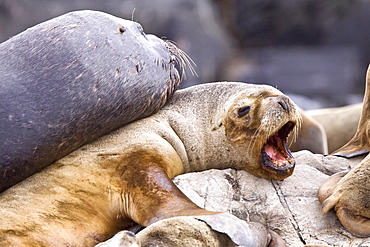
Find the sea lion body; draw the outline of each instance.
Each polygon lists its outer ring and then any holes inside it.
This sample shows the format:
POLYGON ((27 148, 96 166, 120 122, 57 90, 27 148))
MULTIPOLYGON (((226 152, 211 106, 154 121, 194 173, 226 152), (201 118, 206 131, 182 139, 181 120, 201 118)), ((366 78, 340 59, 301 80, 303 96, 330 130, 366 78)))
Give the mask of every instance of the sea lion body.
MULTIPOLYGON (((360 104, 355 104, 346 106, 331 108, 327 108, 312 110, 305 111, 305 115, 306 115, 314 119, 320 124, 322 125, 326 133, 328 149, 328 153, 332 153, 344 145, 353 137, 356 132, 359 121, 361 114, 362 107, 362 103, 358 103, 360 104)), ((302 124, 304 126, 304 119, 302 124)))
POLYGON ((298 133, 298 138, 295 139, 291 138, 291 143, 290 149, 294 152, 302 150, 308 150, 314 153, 321 154, 328 154, 328 145, 326 132, 322 124, 310 116, 308 112, 299 108, 302 119, 301 127, 298 133))
POLYGON ((178 72, 175 68, 176 47, 172 44, 167 43, 153 35, 146 35, 138 23, 122 19, 98 11, 76 11, 58 17, 32 27, 0 45, 0 138, 2 142, 0 149, 0 192, 59 159, 81 146, 117 128, 134 120, 148 116, 163 106, 177 88, 180 81, 178 72))
MULTIPOLYGON (((358 236, 365 237, 370 236, 370 155, 368 155, 355 167, 348 172, 341 173, 332 175, 321 187, 318 193, 318 197, 322 205, 322 212, 325 213, 333 208, 342 224, 345 228, 353 234, 358 236)), ((356 133, 346 144, 333 153, 335 155, 349 158, 368 153, 370 149, 370 66, 368 67, 366 79, 366 86, 361 115, 356 133)))
POLYGON ((362 107, 362 103, 339 107, 301 111, 302 121, 302 125, 299 131, 298 138, 297 140, 292 140, 292 144, 290 147, 292 151, 308 150, 314 153, 323 154, 331 153, 340 148, 350 140, 356 132, 361 114, 362 107))
POLYGON ((172 182, 171 178, 184 172, 197 171, 213 168, 233 168, 247 170, 253 174, 267 178, 282 179, 290 175, 294 169, 294 162, 285 142, 289 133, 300 120, 299 114, 291 100, 273 87, 240 83, 209 83, 178 91, 167 105, 155 114, 125 126, 77 150, 38 173, 4 192, 0 196, 0 246, 16 244, 47 246, 75 245, 82 246, 91 246, 106 239, 118 231, 128 227, 135 222, 143 226, 147 226, 162 219, 178 216, 201 215, 211 215, 218 214, 200 208, 188 199, 172 182))

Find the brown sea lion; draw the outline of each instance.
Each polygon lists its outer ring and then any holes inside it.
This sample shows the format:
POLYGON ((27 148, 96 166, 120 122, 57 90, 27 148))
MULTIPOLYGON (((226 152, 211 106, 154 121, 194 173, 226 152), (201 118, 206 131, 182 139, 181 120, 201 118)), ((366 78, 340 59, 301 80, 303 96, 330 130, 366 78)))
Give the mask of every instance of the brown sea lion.
MULTIPOLYGON (((326 133, 328 149, 328 153, 332 153, 344 145, 353 137, 356 132, 359 121, 361 114, 362 107, 362 103, 358 103, 360 104, 355 104, 341 107, 327 108, 312 110, 305 111, 304 114, 312 118, 322 125, 326 133)), ((304 127, 304 119, 302 125, 304 127)))
MULTIPOLYGON (((357 166, 347 173, 341 173, 333 175, 323 184, 318 193, 319 200, 322 204, 322 212, 325 213, 334 208, 339 219, 345 228, 352 233, 359 236, 370 236, 370 157, 368 154, 357 166)), ((366 77, 366 88, 365 92, 362 112, 357 131, 354 137, 345 145, 333 154, 343 156, 348 158, 368 152, 370 145, 370 120, 369 116, 370 112, 370 65, 366 77)))
MULTIPOLYGON (((198 207, 183 194, 170 179, 179 174, 213 168, 228 168, 243 169, 257 176, 269 179, 283 179, 291 175, 294 169, 295 161, 285 142, 288 136, 300 123, 300 115, 293 102, 278 90, 269 86, 225 82, 204 84, 176 92, 172 100, 156 114, 123 127, 79 149, 40 172, 7 190, 0 195, 0 246, 22 245, 53 246, 91 246, 105 240, 118 231, 128 227, 135 222, 143 226, 147 226, 164 219, 176 216, 194 216, 214 215, 216 220, 220 213, 208 211, 198 207)), ((252 233, 244 238, 248 246, 256 246, 253 231, 247 230, 252 233)))
POLYGON ((174 44, 164 41, 153 35, 146 35, 138 23, 113 16, 102 12, 85 10, 68 13, 37 25, 0 44, 0 192, 47 166, 83 145, 128 123, 147 116, 153 113, 163 106, 180 84, 180 77, 175 65, 179 60, 186 61, 186 57, 174 44))
POLYGON ((294 152, 302 150, 308 150, 314 153, 319 154, 328 154, 328 148, 327 137, 326 132, 322 124, 317 121, 309 115, 305 110, 299 109, 302 119, 301 127, 298 132, 298 138, 295 139, 291 138, 290 139, 291 144, 290 149, 294 152))

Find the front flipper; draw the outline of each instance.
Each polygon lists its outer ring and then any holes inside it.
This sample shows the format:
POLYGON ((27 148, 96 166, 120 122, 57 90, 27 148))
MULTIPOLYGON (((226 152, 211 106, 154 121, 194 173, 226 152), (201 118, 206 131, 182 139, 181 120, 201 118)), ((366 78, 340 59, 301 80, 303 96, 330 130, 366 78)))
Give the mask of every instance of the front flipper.
MULTIPOLYGON (((170 170, 179 165, 178 160, 174 152, 172 158, 168 158, 172 155, 159 156, 157 151, 152 153, 147 151, 136 152, 131 156, 123 160, 129 164, 124 166, 117 172, 121 174, 121 183, 125 183, 123 195, 124 200, 122 212, 141 226, 150 226, 173 217, 186 216, 200 219, 210 225, 215 231, 227 234, 235 243, 240 243, 246 246, 266 246, 272 239, 270 232, 263 226, 263 230, 255 228, 252 229, 249 224, 229 214, 209 211, 199 207, 181 192, 171 179, 171 174, 170 170)), ((273 236, 276 240, 276 235, 273 236)))
POLYGON ((367 70, 366 79, 366 85, 363 102, 363 106, 361 115, 357 130, 353 138, 349 142, 339 149, 332 154, 334 155, 349 158, 368 153, 369 152, 370 142, 369 138, 370 130, 370 71, 370 65, 367 70))
POLYGON ((369 153, 369 151, 367 147, 363 145, 359 144, 358 144, 357 140, 352 140, 354 141, 347 144, 341 148, 337 150, 333 153, 331 154, 333 155, 346 158, 351 158, 365 154, 369 153))
POLYGON ((206 223, 209 227, 218 232, 226 234, 233 242, 239 246, 280 246, 285 246, 284 240, 277 234, 258 223, 244 221, 231 214, 227 213, 218 213, 220 214, 210 215, 195 216, 194 218, 202 221, 206 223))
POLYGON ((346 174, 347 173, 337 173, 332 176, 323 184, 318 193, 318 197, 322 205, 322 212, 326 214, 332 207, 336 212, 337 216, 344 227, 353 234, 362 237, 370 236, 370 159, 368 155, 362 162, 346 174))

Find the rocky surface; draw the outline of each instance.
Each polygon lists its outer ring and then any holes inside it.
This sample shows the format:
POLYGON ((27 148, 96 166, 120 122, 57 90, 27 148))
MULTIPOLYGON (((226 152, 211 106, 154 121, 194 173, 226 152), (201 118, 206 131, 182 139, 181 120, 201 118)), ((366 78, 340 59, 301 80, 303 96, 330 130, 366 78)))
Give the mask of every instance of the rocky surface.
MULTIPOLYGON (((358 238, 349 233, 340 223, 333 210, 326 214, 320 213, 321 206, 316 196, 318 189, 325 180, 332 174, 340 171, 347 170, 359 163, 362 157, 350 160, 333 156, 326 156, 314 154, 307 151, 301 151, 294 154, 297 164, 294 174, 290 177, 282 181, 273 181, 256 177, 244 171, 230 169, 222 170, 208 170, 203 172, 183 174, 173 179, 177 185, 190 199, 203 208, 214 211, 228 212, 248 222, 257 222, 261 223, 280 235, 286 242, 287 246, 301 246, 313 244, 342 247, 353 246, 370 246, 370 238, 358 238)), ((227 246, 234 246, 223 234, 214 233, 203 223, 190 218, 180 217, 180 220, 174 219, 153 225, 138 233, 137 238, 142 242, 142 246, 180 246, 171 244, 171 242, 182 243, 191 243, 195 246, 227 246)), ((119 246, 117 245, 103 245, 107 246, 119 246)), ((123 234, 126 238, 128 234, 123 234)))
POLYGON ((211 170, 200 173, 185 174, 175 178, 175 182, 187 196, 200 206, 209 210, 224 211, 230 212, 242 219, 263 223, 280 235, 286 242, 288 246, 303 246, 307 244, 326 244, 330 246, 370 246, 370 238, 357 238, 343 228, 333 210, 326 214, 320 212, 321 206, 317 198, 317 192, 322 183, 332 174, 339 171, 346 170, 358 163, 360 159, 349 161, 340 157, 316 155, 307 151, 295 152, 297 166, 293 175, 283 181, 274 181, 258 178, 244 171, 230 170, 211 170))

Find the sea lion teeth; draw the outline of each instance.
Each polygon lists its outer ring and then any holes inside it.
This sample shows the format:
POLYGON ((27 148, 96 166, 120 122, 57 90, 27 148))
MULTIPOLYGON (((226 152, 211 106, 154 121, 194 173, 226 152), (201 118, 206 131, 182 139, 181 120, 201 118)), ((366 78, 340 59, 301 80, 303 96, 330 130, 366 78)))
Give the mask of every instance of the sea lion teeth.
POLYGON ((267 170, 273 172, 281 174, 285 171, 285 172, 289 172, 290 170, 294 169, 295 164, 294 159, 286 143, 287 138, 294 128, 296 124, 292 122, 288 122, 276 133, 270 137, 268 139, 261 150, 262 163, 262 167, 267 170))

